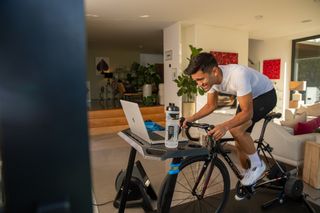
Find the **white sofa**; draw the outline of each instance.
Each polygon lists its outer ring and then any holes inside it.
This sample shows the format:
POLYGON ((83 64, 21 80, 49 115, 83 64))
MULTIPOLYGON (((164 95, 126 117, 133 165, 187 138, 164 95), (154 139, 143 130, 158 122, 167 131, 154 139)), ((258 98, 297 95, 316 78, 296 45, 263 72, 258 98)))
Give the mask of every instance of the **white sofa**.
MULTIPOLYGON (((297 167, 303 164, 304 154, 304 144, 306 140, 317 141, 316 137, 320 138, 320 133, 313 133, 301 135, 293 135, 287 131, 284 127, 273 122, 270 122, 267 126, 264 139, 268 143, 274 148, 272 153, 275 158, 280 161, 288 164, 297 167)), ((233 114, 212 113, 212 114, 200 120, 202 122, 213 124, 218 124, 233 117, 233 114)), ((251 134, 253 139, 258 139, 262 128, 263 120, 260 120, 255 126, 251 134)), ((231 137, 230 132, 224 137, 231 137)))

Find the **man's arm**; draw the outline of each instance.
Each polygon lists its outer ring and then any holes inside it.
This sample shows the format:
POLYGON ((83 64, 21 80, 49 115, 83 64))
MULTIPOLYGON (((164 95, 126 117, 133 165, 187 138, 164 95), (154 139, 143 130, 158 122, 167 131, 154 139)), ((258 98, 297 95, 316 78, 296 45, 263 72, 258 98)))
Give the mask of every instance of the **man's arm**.
POLYGON ((207 93, 207 103, 197 112, 186 120, 190 121, 188 122, 192 122, 202 118, 213 112, 217 107, 218 93, 216 92, 212 92, 214 93, 207 93))

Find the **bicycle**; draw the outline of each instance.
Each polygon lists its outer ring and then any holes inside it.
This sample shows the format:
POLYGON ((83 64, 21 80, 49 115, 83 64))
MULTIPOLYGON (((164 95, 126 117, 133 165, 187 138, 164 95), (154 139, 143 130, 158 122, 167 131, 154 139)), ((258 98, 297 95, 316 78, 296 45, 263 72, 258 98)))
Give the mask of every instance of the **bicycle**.
MULTIPOLYGON (((165 179, 160 190, 158 202, 158 211, 167 213, 171 207, 176 206, 190 210, 193 208, 194 212, 201 212, 202 208, 205 208, 206 212, 222 212, 224 208, 228 198, 230 190, 230 176, 225 163, 219 158, 219 154, 234 173, 238 180, 236 187, 236 193, 239 198, 249 198, 254 195, 258 188, 265 187, 281 191, 276 198, 264 204, 262 207, 266 208, 277 202, 283 203, 286 197, 297 199, 302 196, 303 186, 303 182, 299 179, 295 177, 295 171, 291 171, 287 172, 285 166, 274 159, 271 152, 273 148, 264 140, 265 131, 268 123, 275 118, 281 118, 281 113, 272 112, 265 116, 259 139, 254 141, 258 154, 263 157, 267 167, 266 171, 263 176, 254 184, 250 186, 243 186, 240 181, 243 177, 238 168, 229 156, 231 152, 225 148, 226 143, 235 140, 232 138, 225 138, 215 141, 211 136, 207 136, 207 147, 210 154, 199 156, 173 159, 171 165, 171 169, 165 179)), ((193 138, 188 131, 193 127, 202 129, 207 132, 213 128, 213 125, 201 123, 187 123, 186 136, 191 140, 196 141, 200 138, 193 138)), ((312 207, 306 202, 308 208, 312 213, 312 207)))

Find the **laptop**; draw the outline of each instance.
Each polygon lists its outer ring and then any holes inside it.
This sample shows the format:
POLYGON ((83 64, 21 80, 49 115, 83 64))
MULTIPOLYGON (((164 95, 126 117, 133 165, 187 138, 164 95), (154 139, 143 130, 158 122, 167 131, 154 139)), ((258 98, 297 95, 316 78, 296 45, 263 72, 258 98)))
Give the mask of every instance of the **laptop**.
POLYGON ((134 134, 145 141, 151 144, 160 144, 165 142, 165 131, 148 131, 145 125, 141 112, 137 103, 127 101, 123 100, 120 100, 121 104, 131 131, 134 134))
MULTIPOLYGON (((123 100, 120 100, 122 107, 124 112, 131 131, 132 133, 147 142, 151 144, 160 144, 165 142, 165 131, 148 131, 145 125, 141 112, 137 103, 127 101, 123 100)), ((180 133, 178 140, 178 142, 184 142, 188 141, 188 139, 184 137, 183 138, 180 133)))

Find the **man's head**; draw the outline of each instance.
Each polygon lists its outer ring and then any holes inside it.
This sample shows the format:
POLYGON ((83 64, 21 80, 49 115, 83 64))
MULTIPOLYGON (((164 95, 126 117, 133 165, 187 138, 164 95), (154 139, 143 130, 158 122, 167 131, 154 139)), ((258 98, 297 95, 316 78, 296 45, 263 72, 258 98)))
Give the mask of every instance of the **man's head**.
POLYGON ((192 57, 188 66, 184 71, 184 73, 191 76, 193 80, 197 82, 198 86, 202 87, 206 92, 211 88, 213 84, 217 84, 221 83, 222 78, 220 70, 219 70, 217 62, 213 55, 209 53, 200 53, 200 54, 194 57, 192 57))

